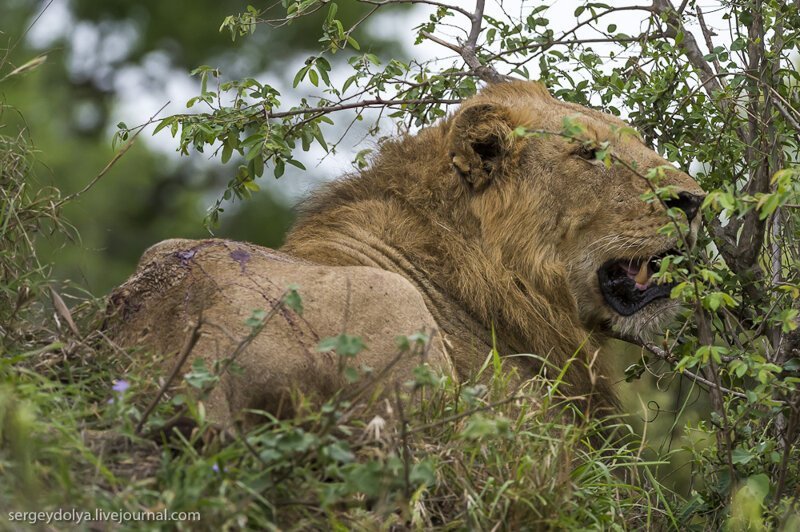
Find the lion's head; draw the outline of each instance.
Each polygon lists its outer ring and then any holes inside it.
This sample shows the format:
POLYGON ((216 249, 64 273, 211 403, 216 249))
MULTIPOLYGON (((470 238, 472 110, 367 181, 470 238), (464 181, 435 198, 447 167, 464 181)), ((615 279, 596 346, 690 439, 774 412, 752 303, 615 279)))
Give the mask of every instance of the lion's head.
POLYGON ((646 333, 656 327, 661 318, 671 318, 677 305, 669 300, 670 287, 651 280, 661 257, 677 249, 679 236, 661 236, 659 229, 670 223, 667 207, 684 212, 682 221, 692 228, 683 240, 694 239, 703 192, 687 174, 670 167, 657 185, 673 189, 673 198, 645 202, 642 196, 653 188, 643 176, 648 170, 670 164, 640 140, 624 122, 612 116, 552 98, 541 85, 534 83, 509 83, 490 87, 468 102, 454 115, 448 138, 452 166, 471 192, 465 195, 469 210, 480 220, 482 246, 528 284, 558 291, 553 281, 560 277, 573 297, 580 323, 589 330, 608 329, 611 325, 626 332, 646 333), (565 118, 581 125, 585 142, 577 142, 558 134, 564 130, 565 118), (597 159, 594 148, 608 141, 617 161, 609 167, 597 159), (553 133, 521 136, 514 131, 520 126, 528 130, 553 133))
MULTIPOLYGON (((643 174, 669 163, 644 144, 621 120, 593 110, 555 100, 539 83, 515 82, 489 86, 433 127, 382 144, 371 166, 312 193, 284 247, 287 252, 320 264, 372 266, 398 273, 414 283, 452 347, 453 364, 461 375, 470 377, 496 337, 501 353, 530 353, 562 366, 577 350, 592 357, 610 329, 641 334, 655 331, 663 318, 670 319, 678 305, 669 299, 670 288, 651 280, 660 257, 678 248, 678 238, 658 232, 670 222, 668 207, 693 226, 704 193, 688 175, 671 167, 657 185, 672 188, 675 197, 648 203, 641 197, 651 189, 643 174), (591 148, 608 141, 619 162, 608 167, 597 160, 591 148), (583 126, 586 143, 561 135, 566 117, 583 126), (551 134, 520 135, 518 128, 551 134)), ((587 393, 598 386, 585 366, 572 370, 575 393, 587 393)), ((519 364, 539 364, 519 357, 519 364)), ((608 389, 599 395, 614 396, 608 389)))

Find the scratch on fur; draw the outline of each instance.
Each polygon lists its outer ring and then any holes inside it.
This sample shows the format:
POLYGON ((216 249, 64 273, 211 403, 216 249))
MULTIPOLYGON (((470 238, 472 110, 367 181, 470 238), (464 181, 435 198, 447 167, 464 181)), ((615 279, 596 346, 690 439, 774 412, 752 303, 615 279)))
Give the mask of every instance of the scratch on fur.
MULTIPOLYGON (((268 288, 263 286, 251 275, 246 272, 246 277, 257 289, 249 289, 259 295, 272 306, 277 306, 277 312, 284 320, 293 334, 293 338, 297 341, 297 344, 305 351, 307 355, 313 356, 312 350, 306 342, 307 335, 300 323, 294 317, 299 317, 302 323, 306 325, 313 342, 319 342, 320 338, 318 334, 307 320, 301 316, 291 311, 285 306, 281 300, 273 296, 268 288)), ((275 288, 278 287, 268 278, 265 279, 275 288)))
POLYGON ((192 260, 201 249, 211 246, 215 244, 214 242, 205 242, 187 250, 174 252, 173 255, 180 260, 181 266, 187 267, 192 260))
POLYGON ((196 248, 191 249, 183 251, 175 252, 175 256, 180 260, 182 266, 186 267, 196 254, 196 248))
POLYGON ((249 261, 251 257, 249 253, 245 250, 241 248, 238 248, 230 252, 230 257, 239 264, 241 269, 241 273, 245 273, 246 265, 249 261))

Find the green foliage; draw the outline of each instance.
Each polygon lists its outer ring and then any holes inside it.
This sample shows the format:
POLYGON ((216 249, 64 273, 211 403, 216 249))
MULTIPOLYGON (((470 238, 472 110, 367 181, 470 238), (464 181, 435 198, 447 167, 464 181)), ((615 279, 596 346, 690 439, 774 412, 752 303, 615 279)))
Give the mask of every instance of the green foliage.
MULTIPOLYGON (((665 526, 673 519, 670 499, 649 493, 624 478, 635 478, 648 464, 639 458, 636 441, 623 424, 616 427, 624 437, 608 437, 613 422, 585 421, 569 402, 554 393, 551 408, 537 407, 539 398, 558 387, 558 382, 532 381, 521 389, 507 389, 506 371, 500 366, 488 385, 457 384, 421 365, 414 373, 421 377, 406 386, 389 407, 363 399, 352 403, 337 397, 319 407, 299 397, 296 417, 281 421, 266 415, 253 431, 239 434, 222 434, 204 421, 202 402, 190 391, 217 385, 213 373, 199 361, 184 378, 189 388, 161 404, 148 425, 153 429, 170 421, 177 411, 187 413, 195 424, 190 436, 175 433, 166 441, 167 453, 132 429, 142 412, 131 405, 151 396, 153 383, 138 370, 126 375, 125 386, 111 378, 120 373, 113 356, 97 356, 82 377, 70 383, 59 382, 69 364, 54 364, 51 375, 35 376, 36 387, 25 385, 33 375, 16 366, 7 367, 2 377, 14 383, 12 389, 0 391, 0 419, 4 419, 0 460, 14 476, 0 488, 0 500, 8 507, 52 511, 63 505, 127 511, 164 506, 175 512, 200 511, 203 527, 320 529, 324 528, 369 529, 388 526, 408 526, 427 529, 482 528, 499 523, 506 527, 590 527, 665 526), (37 486, 58 482, 60 490, 40 490, 37 486), (77 433, 90 418, 92 429, 77 433)), ((155 529, 192 528, 192 522, 148 524, 155 529)))
POLYGON ((366 347, 361 338, 357 336, 348 335, 343 333, 335 337, 325 338, 320 341, 318 348, 319 352, 335 351, 338 356, 345 358, 353 358, 366 347))

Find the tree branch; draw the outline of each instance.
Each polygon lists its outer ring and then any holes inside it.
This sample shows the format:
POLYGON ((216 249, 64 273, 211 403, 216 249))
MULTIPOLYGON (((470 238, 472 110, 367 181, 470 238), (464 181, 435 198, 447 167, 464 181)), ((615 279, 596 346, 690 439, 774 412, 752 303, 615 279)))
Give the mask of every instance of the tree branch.
MULTIPOLYGON (((712 39, 713 34, 707 26, 700 6, 695 6, 696 9, 696 13, 706 45, 710 54, 713 52, 714 47, 712 39)), ((718 74, 722 72, 721 66, 716 56, 714 56, 713 63, 716 73, 718 74)))
POLYGON ((325 114, 338 111, 351 109, 381 106, 404 105, 412 105, 438 103, 447 105, 460 103, 461 99, 424 98, 422 99, 392 99, 386 100, 379 97, 373 99, 357 101, 345 104, 338 104, 313 108, 295 109, 287 111, 266 113, 265 117, 269 119, 274 118, 282 118, 311 113, 325 114))
MULTIPOLYGON (((765 298, 765 294, 754 283, 763 277, 763 272, 758 262, 758 257, 763 244, 765 223, 758 219, 758 211, 751 211, 740 219, 732 219, 724 228, 717 218, 711 221, 710 228, 729 267, 744 280, 745 290, 754 307, 765 298)), ((735 100, 714 98, 714 92, 724 90, 720 76, 715 75, 711 65, 705 58, 694 36, 684 26, 679 13, 674 8, 669 0, 653 0, 653 12, 662 17, 666 24, 665 35, 675 40, 680 32, 684 37, 679 47, 692 65, 698 71, 704 90, 725 110, 732 113, 737 113, 735 100)), ((753 143, 756 138, 759 112, 749 108, 750 124, 748 129, 736 127, 737 135, 747 147, 746 161, 754 161, 756 156, 753 143)), ((768 191, 769 176, 765 174, 760 164, 753 172, 745 188, 749 194, 768 191)), ((754 14, 754 21, 750 28, 750 40, 749 53, 751 68, 754 61, 759 62, 758 50, 753 42, 756 37, 753 33, 760 25, 760 14, 754 14)), ((754 101, 755 96, 751 96, 749 102, 752 107, 754 101)))
POLYGON ((458 45, 447 42, 425 31, 421 32, 424 37, 459 54, 473 73, 488 84, 493 84, 508 81, 513 78, 500 74, 493 66, 482 64, 477 55, 477 41, 482 30, 483 16, 485 5, 485 0, 477 0, 475 10, 470 17, 472 22, 468 36, 466 40, 458 45))
POLYGON ((475 11, 473 14, 471 29, 464 47, 474 52, 477 44, 477 40, 480 34, 482 26, 484 9, 485 9, 485 0, 477 0, 475 11))
POLYGON ((424 4, 449 9, 459 13, 474 21, 474 14, 460 7, 432 0, 357 0, 361 3, 364 3, 381 7, 383 6, 395 4, 424 4))
POLYGON ((185 339, 184 343, 179 353, 175 364, 167 378, 157 392, 142 414, 142 415, 134 430, 135 434, 139 435, 147 420, 173 382, 179 374, 181 370, 201 335, 200 329, 203 324, 202 315, 202 311, 196 322, 192 327, 185 339))
MULTIPOLYGON (((645 349, 660 359, 665 361, 672 365, 677 364, 678 359, 666 350, 651 342, 645 341, 638 337, 622 333, 616 333, 612 336, 622 341, 636 345, 645 349)), ((746 399, 748 397, 743 393, 723 387, 699 375, 687 370, 679 372, 698 383, 708 387, 713 390, 717 389, 721 392, 740 398, 746 399)))
POLYGON ((722 89, 721 85, 709 63, 705 60, 704 55, 692 33, 685 29, 678 13, 669 0, 653 0, 652 9, 653 13, 661 16, 666 23, 665 35, 670 38, 675 39, 680 31, 683 35, 683 39, 679 46, 689 61, 701 73, 701 82, 709 95, 722 89))

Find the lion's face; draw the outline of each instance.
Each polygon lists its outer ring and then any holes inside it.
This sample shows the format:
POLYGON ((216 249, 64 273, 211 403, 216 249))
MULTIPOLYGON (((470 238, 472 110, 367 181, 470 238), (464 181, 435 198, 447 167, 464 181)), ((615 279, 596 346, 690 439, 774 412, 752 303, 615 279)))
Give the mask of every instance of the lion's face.
POLYGON ((697 214, 704 193, 688 175, 675 169, 666 171, 658 186, 672 186, 675 196, 664 203, 641 199, 653 188, 643 176, 650 169, 670 164, 632 134, 619 132, 626 125, 614 117, 553 99, 535 84, 515 83, 485 91, 456 117, 453 129, 453 166, 472 188, 471 209, 481 222, 483 246, 517 274, 521 282, 555 298, 572 299, 579 319, 588 329, 602 329, 612 326, 623 331, 645 334, 673 316, 678 304, 669 300, 670 287, 651 280, 661 257, 679 248, 679 239, 692 244, 699 221, 697 214), (609 141, 615 156, 632 167, 617 163, 607 168, 586 145, 552 134, 521 138, 512 133, 517 126, 559 134, 567 117, 583 126, 586 139, 598 144, 609 141), (671 222, 666 208, 682 211, 683 236, 663 236, 658 230, 671 222))

